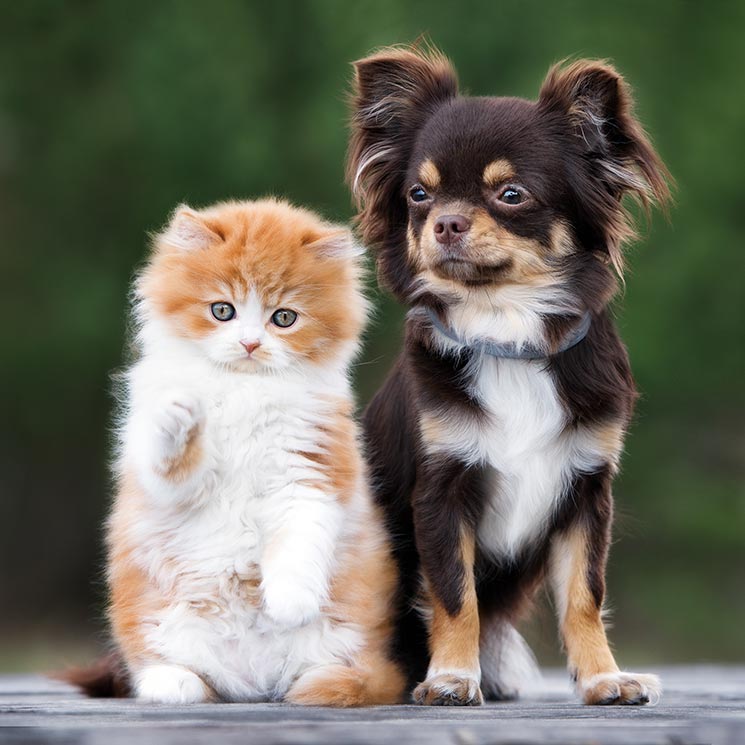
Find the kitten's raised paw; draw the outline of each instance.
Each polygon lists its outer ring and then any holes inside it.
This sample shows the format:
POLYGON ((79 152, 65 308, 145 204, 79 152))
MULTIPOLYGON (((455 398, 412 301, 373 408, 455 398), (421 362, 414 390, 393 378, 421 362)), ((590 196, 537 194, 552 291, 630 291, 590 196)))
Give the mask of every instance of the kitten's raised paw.
POLYGON ((661 685, 658 677, 654 675, 619 672, 597 674, 579 684, 579 691, 584 703, 590 705, 637 705, 646 704, 650 702, 657 703, 661 695, 661 685))
POLYGON ((279 576, 273 576, 269 582, 265 582, 262 586, 264 601, 264 610, 269 619, 278 626, 284 628, 293 628, 305 625, 319 616, 321 608, 318 596, 310 589, 300 586, 295 582, 284 580, 279 576))
POLYGON ((135 691, 137 699, 145 702, 171 704, 183 704, 207 702, 213 698, 211 690, 198 675, 182 667, 170 665, 151 665, 142 669, 135 677, 135 691))
POLYGON ((444 706, 477 706, 483 704, 483 697, 477 679, 469 677, 463 677, 453 674, 440 674, 427 679, 416 687, 413 693, 414 702, 421 705, 444 706))
POLYGON ((155 424, 157 436, 157 444, 160 456, 163 461, 168 461, 183 453, 194 438, 204 418, 204 412, 202 403, 198 397, 191 393, 186 391, 173 393, 161 403, 155 413, 155 424))

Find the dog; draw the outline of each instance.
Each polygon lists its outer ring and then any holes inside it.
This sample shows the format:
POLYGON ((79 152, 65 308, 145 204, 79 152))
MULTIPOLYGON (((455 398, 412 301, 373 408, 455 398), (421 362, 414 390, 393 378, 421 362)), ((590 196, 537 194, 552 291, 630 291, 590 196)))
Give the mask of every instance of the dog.
POLYGON ((669 203, 671 178, 635 116, 630 90, 620 74, 606 62, 582 60, 551 67, 536 100, 459 96, 456 75, 449 61, 436 49, 389 47, 355 63, 347 175, 358 204, 357 227, 375 256, 380 282, 408 307, 404 348, 385 383, 364 412, 364 426, 373 486, 385 513, 400 575, 396 653, 409 670, 414 702, 430 705, 479 705, 484 698, 509 699, 518 693, 520 674, 535 663, 514 626, 545 577, 552 589, 570 672, 579 696, 587 704, 642 704, 660 695, 657 676, 621 672, 610 649, 603 622, 604 574, 610 541, 613 504, 611 490, 637 393, 626 353, 608 308, 622 281, 623 247, 635 234, 624 198, 633 197, 644 207, 669 203))

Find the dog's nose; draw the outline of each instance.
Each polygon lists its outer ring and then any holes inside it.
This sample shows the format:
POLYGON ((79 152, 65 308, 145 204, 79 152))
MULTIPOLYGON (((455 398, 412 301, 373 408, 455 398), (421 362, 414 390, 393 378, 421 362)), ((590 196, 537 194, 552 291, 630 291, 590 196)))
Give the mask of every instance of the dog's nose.
POLYGON ((462 215, 443 215, 438 218, 434 225, 434 231, 436 239, 439 243, 444 244, 452 243, 463 237, 464 234, 467 233, 471 226, 471 221, 466 217, 462 215))

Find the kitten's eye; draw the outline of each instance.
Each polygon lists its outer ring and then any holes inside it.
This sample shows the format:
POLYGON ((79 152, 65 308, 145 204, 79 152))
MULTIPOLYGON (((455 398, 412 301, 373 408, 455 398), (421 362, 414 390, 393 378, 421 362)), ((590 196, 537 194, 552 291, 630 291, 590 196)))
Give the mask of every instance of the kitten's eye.
POLYGON ((410 190, 409 197, 413 202, 418 203, 425 201, 430 197, 425 190, 420 186, 415 186, 410 190))
POLYGON ((513 185, 508 185, 502 189, 497 198, 502 203, 512 206, 518 205, 524 203, 528 198, 528 192, 521 187, 513 185))
POLYGON ((279 309, 271 316, 271 320, 277 327, 286 328, 292 326, 297 319, 298 315, 295 311, 288 309, 279 309))
POLYGON ((235 316, 236 312, 234 306, 226 302, 218 302, 211 305, 211 311, 214 318, 220 321, 229 321, 235 316))

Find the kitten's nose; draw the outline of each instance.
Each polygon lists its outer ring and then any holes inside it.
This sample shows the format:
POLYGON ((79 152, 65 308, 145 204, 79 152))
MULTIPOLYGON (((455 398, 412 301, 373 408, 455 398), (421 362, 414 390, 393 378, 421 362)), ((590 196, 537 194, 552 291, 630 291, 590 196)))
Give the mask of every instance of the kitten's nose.
POLYGON ((250 355, 258 348, 262 345, 258 340, 249 341, 241 340, 241 345, 245 348, 246 352, 250 355))
POLYGON ((471 221, 466 217, 462 215, 443 215, 436 219, 434 226, 435 239, 442 244, 446 244, 455 243, 467 233, 471 226, 471 221))

